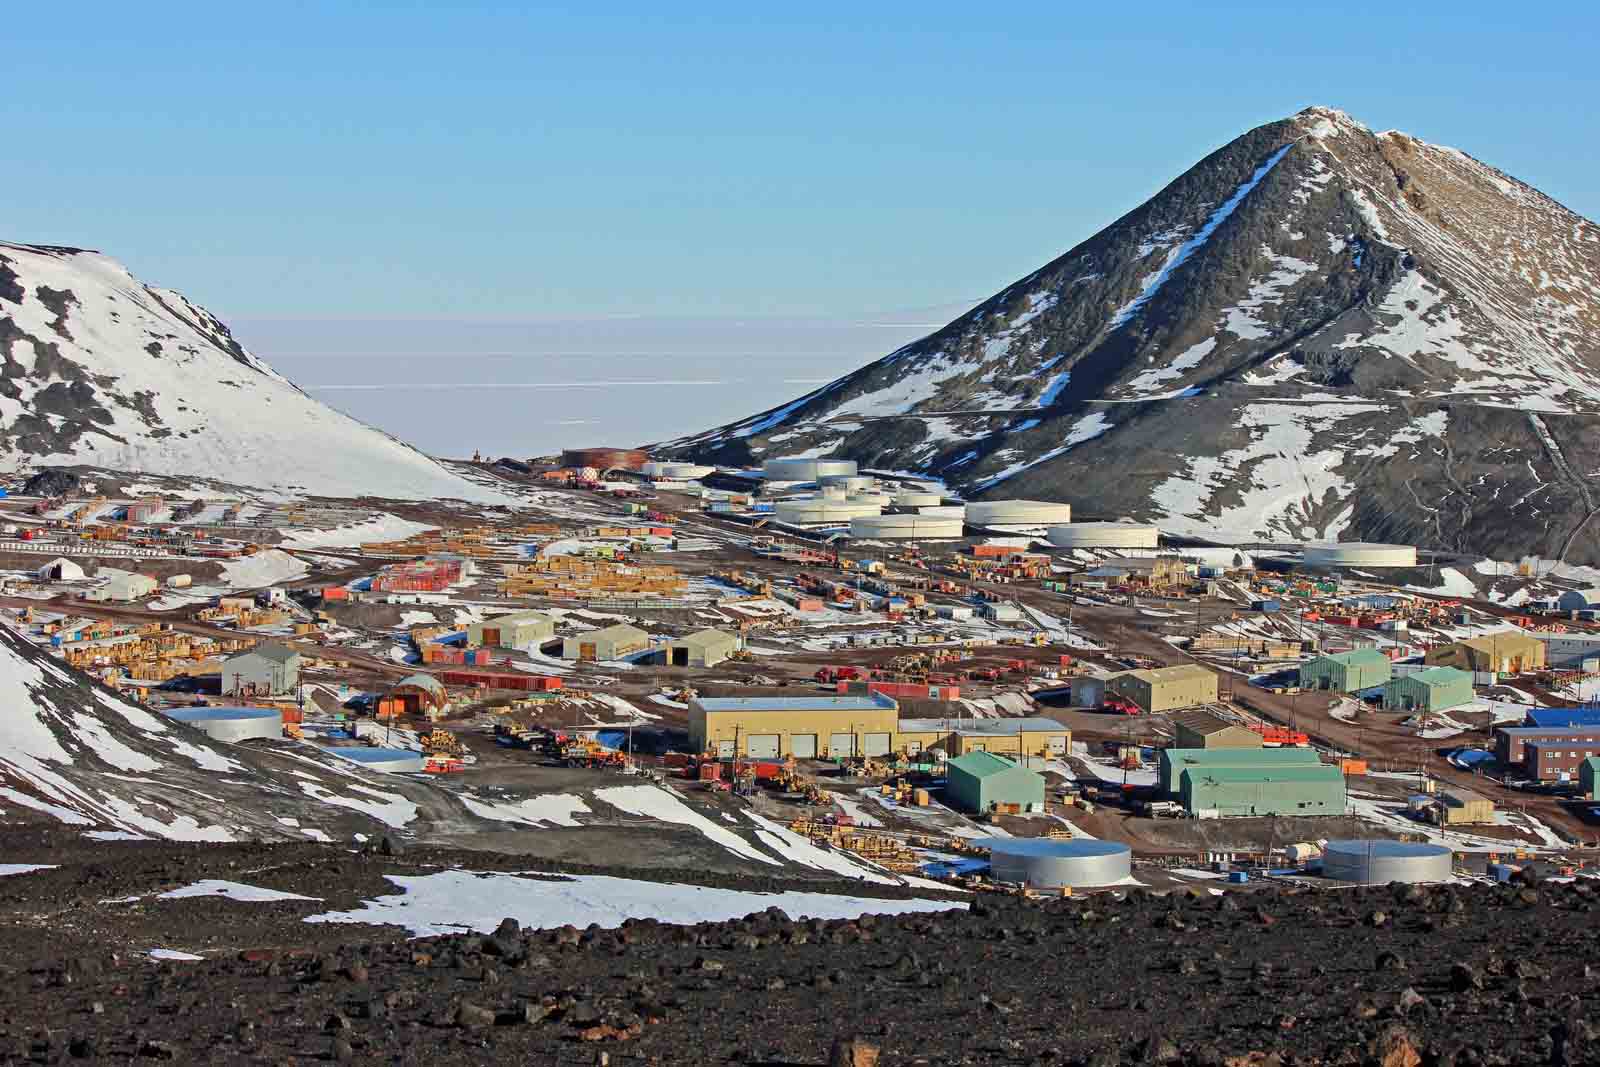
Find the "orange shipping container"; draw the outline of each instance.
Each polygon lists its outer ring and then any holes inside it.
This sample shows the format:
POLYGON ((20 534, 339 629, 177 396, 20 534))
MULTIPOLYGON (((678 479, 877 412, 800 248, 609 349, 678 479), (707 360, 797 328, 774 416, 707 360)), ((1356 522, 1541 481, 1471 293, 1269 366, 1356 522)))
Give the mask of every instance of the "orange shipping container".
POLYGON ((1005 558, 1017 550, 1009 546, 986 544, 977 544, 972 547, 972 553, 975 557, 984 558, 1005 558))
POLYGON ((1345 759, 1341 761, 1341 769, 1344 774, 1349 775, 1365 775, 1368 771, 1368 765, 1366 760, 1362 759, 1345 759))

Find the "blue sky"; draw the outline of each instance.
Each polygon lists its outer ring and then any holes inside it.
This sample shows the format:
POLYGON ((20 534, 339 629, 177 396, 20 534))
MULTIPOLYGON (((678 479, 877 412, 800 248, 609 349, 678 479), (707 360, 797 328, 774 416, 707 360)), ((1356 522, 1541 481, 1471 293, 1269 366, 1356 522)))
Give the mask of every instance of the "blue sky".
POLYGON ((749 3, 676 5, 312 4, 14 4, 5 17, 6 89, 0 96, 6 188, 0 200, 0 235, 15 240, 89 245, 116 254, 147 280, 179 288, 226 316, 243 318, 494 319, 603 316, 854 316, 977 300, 1046 261, 1147 197, 1202 155, 1251 126, 1324 102, 1370 123, 1459 147, 1528 181, 1590 218, 1600 216, 1600 82, 1591 50, 1600 30, 1594 4, 1487 5, 1348 4, 1304 18, 1282 4, 979 5, 930 3, 808 4, 773 14, 749 3))

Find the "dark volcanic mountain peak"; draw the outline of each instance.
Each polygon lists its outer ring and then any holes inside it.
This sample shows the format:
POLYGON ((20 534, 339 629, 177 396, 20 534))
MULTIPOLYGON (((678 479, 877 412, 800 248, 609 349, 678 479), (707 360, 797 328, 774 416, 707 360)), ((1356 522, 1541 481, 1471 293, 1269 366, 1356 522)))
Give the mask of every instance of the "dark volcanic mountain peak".
POLYGON ((1374 132, 1338 110, 1316 107, 1250 131, 1209 155, 1139 208, 936 332, 781 408, 665 447, 675 454, 728 463, 796 453, 853 458, 875 467, 926 472, 974 495, 1068 498, 1085 517, 1135 515, 1177 532, 1220 539, 1385 538, 1489 553, 1600 556, 1584 521, 1594 508, 1587 474, 1600 468, 1589 425, 1600 409, 1600 228, 1525 184, 1455 149, 1432 145, 1396 131, 1374 132))

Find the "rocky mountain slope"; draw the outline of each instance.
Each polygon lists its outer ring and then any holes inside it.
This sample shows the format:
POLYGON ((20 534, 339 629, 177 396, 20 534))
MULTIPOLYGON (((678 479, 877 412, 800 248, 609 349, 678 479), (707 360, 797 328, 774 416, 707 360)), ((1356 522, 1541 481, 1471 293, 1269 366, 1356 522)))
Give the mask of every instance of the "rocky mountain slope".
POLYGON ((1527 185, 1457 150, 1425 143, 1395 131, 1376 133, 1335 109, 1314 108, 1252 130, 1208 156, 1145 204, 935 333, 782 407, 662 448, 672 454, 728 463, 782 455, 838 455, 880 468, 926 472, 975 497, 1028 496, 1070 500, 1084 518, 1134 516, 1186 534, 1222 541, 1383 538, 1506 557, 1529 552, 1583 563, 1600 561, 1597 436, 1600 413, 1600 229, 1527 185))
POLYGON ((41 465, 85 464, 113 470, 206 477, 233 484, 330 496, 433 497, 482 498, 486 491, 400 441, 319 403, 243 348, 221 322, 174 291, 144 285, 116 261, 92 251, 0 242, 0 463, 16 471, 41 465))

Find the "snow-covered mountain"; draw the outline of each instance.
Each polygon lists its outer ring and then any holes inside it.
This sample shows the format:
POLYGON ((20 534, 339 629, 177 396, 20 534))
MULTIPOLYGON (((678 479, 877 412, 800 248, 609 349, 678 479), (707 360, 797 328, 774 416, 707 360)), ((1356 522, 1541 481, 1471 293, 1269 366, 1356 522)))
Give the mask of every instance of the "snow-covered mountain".
POLYGON ((1201 161, 1141 207, 938 331, 785 406, 661 448, 673 454, 729 463, 782 455, 838 455, 879 468, 927 472, 974 496, 1032 496, 1070 500, 1083 517, 1137 516, 1187 534, 1222 540, 1393 539, 1512 558, 1517 553, 1600 561, 1600 532, 1587 522, 1600 505, 1591 477, 1600 467, 1600 228, 1527 185, 1465 154, 1393 131, 1377 133, 1335 109, 1313 108, 1248 132, 1201 161))
POLYGON ((220 321, 176 292, 142 284, 117 262, 94 251, 0 242, 0 462, 14 472, 44 465, 82 464, 120 471, 203 477, 245 486, 330 496, 483 498, 487 492, 426 455, 311 398, 239 344, 220 321))

